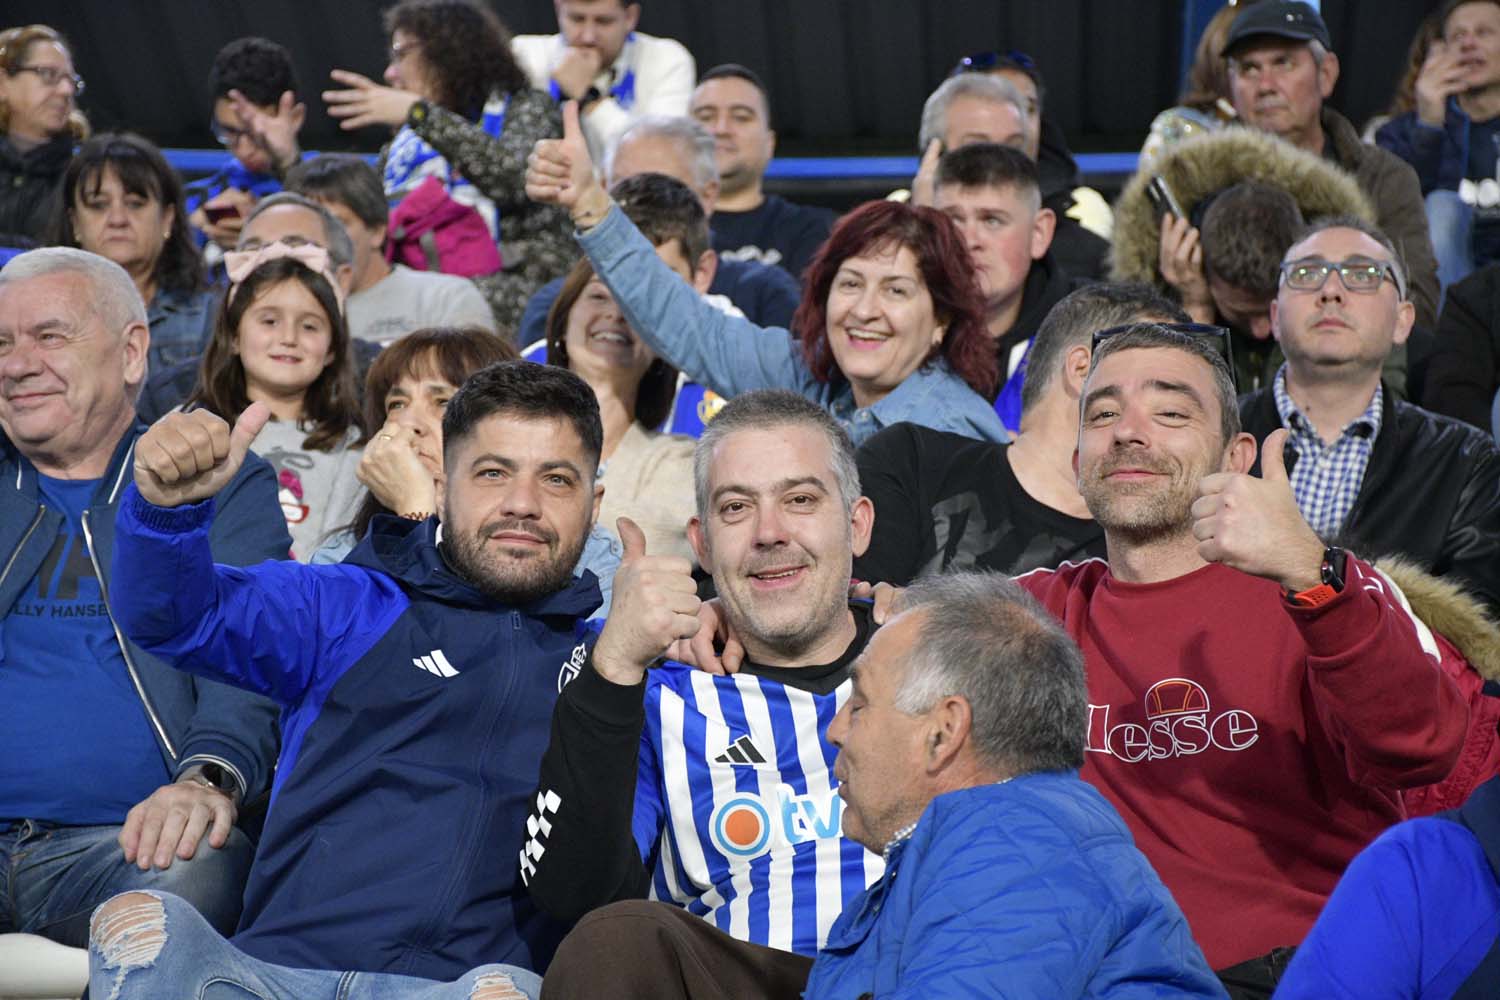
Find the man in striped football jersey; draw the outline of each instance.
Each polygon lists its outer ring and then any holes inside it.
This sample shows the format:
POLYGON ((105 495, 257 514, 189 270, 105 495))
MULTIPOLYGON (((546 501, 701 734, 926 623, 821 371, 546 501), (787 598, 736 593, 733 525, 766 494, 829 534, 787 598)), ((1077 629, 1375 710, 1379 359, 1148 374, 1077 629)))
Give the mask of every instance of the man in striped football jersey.
POLYGON ((534 900, 554 915, 570 921, 609 901, 649 897, 674 902, 738 938, 794 954, 794 976, 805 977, 808 964, 846 903, 882 874, 882 859, 841 834, 842 811, 826 729, 849 693, 849 668, 873 629, 868 604, 847 599, 852 560, 868 543, 874 513, 861 491, 849 437, 824 410, 793 394, 778 391, 742 394, 723 408, 697 444, 695 473, 698 514, 688 528, 700 564, 713 575, 723 612, 745 644, 746 660, 735 676, 716 676, 662 657, 672 642, 698 631, 697 601, 688 561, 648 554, 633 525, 621 519, 627 553, 617 574, 613 611, 592 650, 580 649, 559 700, 519 863, 534 900))

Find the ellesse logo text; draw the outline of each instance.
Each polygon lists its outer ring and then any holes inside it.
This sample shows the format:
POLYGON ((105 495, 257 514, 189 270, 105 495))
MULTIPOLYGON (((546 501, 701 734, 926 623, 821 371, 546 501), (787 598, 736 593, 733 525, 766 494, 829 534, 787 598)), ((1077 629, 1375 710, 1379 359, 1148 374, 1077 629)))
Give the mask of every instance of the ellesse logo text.
POLYGON ((1199 683, 1183 678, 1168 678, 1153 685, 1144 696, 1145 724, 1124 720, 1111 724, 1109 705, 1089 705, 1088 752, 1107 754, 1128 763, 1196 755, 1212 749, 1230 752, 1247 751, 1259 738, 1257 719, 1244 710, 1232 709, 1217 714, 1213 712, 1207 693, 1199 683))

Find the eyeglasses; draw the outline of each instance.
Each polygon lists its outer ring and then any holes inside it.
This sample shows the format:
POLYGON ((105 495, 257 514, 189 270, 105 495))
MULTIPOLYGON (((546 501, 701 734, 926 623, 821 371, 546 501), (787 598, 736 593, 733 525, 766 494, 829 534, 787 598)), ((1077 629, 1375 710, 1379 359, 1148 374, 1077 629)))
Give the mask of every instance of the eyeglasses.
POLYGON ((254 134, 252 130, 225 125, 216 118, 211 116, 210 123, 210 129, 216 140, 227 148, 232 148, 244 138, 253 138, 254 134))
POLYGON ((390 62, 395 63, 400 61, 407 55, 419 47, 419 43, 414 41, 397 44, 393 43, 389 50, 390 62))
POLYGON ((36 73, 45 87, 53 87, 66 80, 72 84, 75 97, 81 95, 85 89, 85 81, 80 75, 49 66, 19 66, 9 71, 10 75, 25 72, 36 73))
POLYGON ((950 73, 950 77, 970 72, 987 72, 999 69, 1014 68, 1034 77, 1038 72, 1037 63, 1027 54, 1018 50, 1008 50, 1002 53, 998 51, 989 51, 973 54, 962 58, 950 73))
POLYGON ((1195 323, 1169 323, 1149 321, 1139 321, 1095 331, 1091 340, 1091 350, 1097 352, 1101 343, 1115 335, 1142 328, 1168 331, 1210 346, 1221 356, 1228 370, 1231 382, 1237 395, 1238 391, 1237 377, 1231 345, 1231 331, 1226 327, 1216 325, 1195 323))
POLYGON ((1280 279, 1287 287, 1297 291, 1315 292, 1322 289, 1333 272, 1337 271, 1344 288, 1351 293, 1374 294, 1388 278, 1396 288, 1400 300, 1406 300, 1406 290, 1394 266, 1387 262, 1360 260, 1348 260, 1335 263, 1317 257, 1285 263, 1280 267, 1280 279))

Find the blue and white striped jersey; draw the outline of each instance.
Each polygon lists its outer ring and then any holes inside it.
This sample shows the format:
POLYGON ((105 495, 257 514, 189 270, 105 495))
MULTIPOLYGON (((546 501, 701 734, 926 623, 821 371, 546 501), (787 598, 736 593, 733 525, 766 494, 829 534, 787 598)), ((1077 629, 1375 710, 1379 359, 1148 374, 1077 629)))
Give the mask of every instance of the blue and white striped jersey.
POLYGON ((840 835, 843 805, 832 770, 837 751, 826 740, 827 727, 851 691, 847 663, 839 663, 825 694, 774 679, 801 671, 777 671, 714 676, 674 662, 651 670, 645 692, 646 725, 642 733, 633 826, 636 843, 651 872, 651 897, 679 903, 737 938, 810 955, 817 953, 844 905, 882 875, 883 859, 840 835))

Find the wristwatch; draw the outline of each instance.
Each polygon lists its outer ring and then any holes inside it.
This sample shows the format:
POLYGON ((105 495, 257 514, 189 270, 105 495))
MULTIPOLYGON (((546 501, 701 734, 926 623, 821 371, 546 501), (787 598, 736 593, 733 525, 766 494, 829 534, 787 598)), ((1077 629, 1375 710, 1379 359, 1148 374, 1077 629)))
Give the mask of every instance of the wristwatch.
POLYGON ((179 780, 187 780, 216 790, 228 796, 231 800, 238 801, 240 790, 237 783, 231 773, 221 765, 209 762, 190 769, 180 776, 179 780))
POLYGON ((1344 549, 1331 545, 1324 550, 1320 571, 1320 581, 1319 585, 1295 594, 1288 594, 1289 601, 1303 607, 1318 607, 1327 603, 1343 591, 1345 584, 1345 573, 1348 553, 1344 549))
POLYGON ((591 86, 578 100, 578 104, 581 112, 593 103, 602 99, 604 95, 602 91, 596 86, 591 86))
POLYGON ((408 111, 407 120, 408 124, 414 126, 419 125, 426 120, 430 110, 430 105, 426 100, 420 99, 412 104, 408 111))

